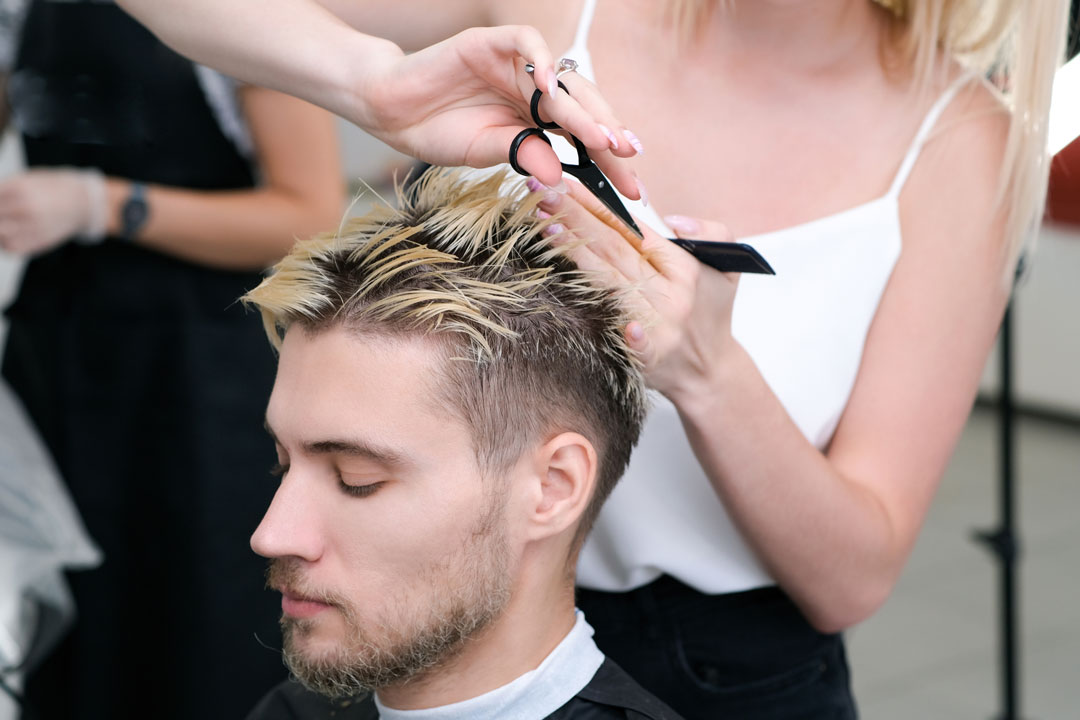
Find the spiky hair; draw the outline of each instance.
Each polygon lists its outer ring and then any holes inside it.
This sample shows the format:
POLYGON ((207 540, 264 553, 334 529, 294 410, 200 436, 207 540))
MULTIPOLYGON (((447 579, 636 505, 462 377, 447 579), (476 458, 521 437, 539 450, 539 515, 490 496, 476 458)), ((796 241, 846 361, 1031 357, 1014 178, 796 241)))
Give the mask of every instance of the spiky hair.
POLYGON ((279 348, 284 332, 297 323, 314 332, 339 324, 359 333, 432 338, 445 350, 440 385, 452 407, 471 426, 477 458, 487 474, 509 467, 529 445, 555 429, 579 431, 593 442, 600 457, 596 492, 580 526, 579 536, 588 528, 628 462, 645 414, 646 394, 639 364, 625 343, 623 331, 628 320, 620 300, 553 247, 542 231, 550 221, 536 218, 537 197, 499 173, 480 177, 461 170, 432 169, 406 191, 398 190, 398 209, 382 206, 344 224, 339 232, 322 234, 298 244, 244 300, 259 307, 271 342, 279 348))

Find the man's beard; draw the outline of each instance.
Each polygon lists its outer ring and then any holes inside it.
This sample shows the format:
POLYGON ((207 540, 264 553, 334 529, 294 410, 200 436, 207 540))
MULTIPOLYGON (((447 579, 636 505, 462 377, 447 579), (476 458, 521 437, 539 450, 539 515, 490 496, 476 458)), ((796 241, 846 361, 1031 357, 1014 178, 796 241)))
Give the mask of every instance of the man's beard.
POLYGON ((469 640, 492 623, 509 603, 511 582, 506 538, 495 507, 484 514, 470 541, 456 555, 427 569, 425 586, 404 591, 399 598, 384 598, 383 607, 400 608, 399 614, 381 618, 363 617, 363 623, 347 599, 327 593, 306 593, 299 560, 272 559, 268 572, 268 585, 297 591, 334 607, 344 617, 346 632, 335 648, 312 655, 304 652, 302 639, 313 630, 318 619, 281 618, 284 662, 305 687, 331 698, 347 697, 412 680, 455 657, 469 640), (411 607, 416 596, 426 594, 427 607, 411 607))

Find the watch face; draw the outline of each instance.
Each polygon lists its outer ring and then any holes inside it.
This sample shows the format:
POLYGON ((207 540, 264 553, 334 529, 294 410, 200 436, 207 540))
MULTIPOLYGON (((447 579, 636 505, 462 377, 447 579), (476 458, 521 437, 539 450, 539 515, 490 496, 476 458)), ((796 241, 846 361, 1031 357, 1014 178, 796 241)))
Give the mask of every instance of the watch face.
POLYGON ((132 198, 124 205, 122 214, 123 226, 125 236, 131 237, 142 225, 146 221, 148 214, 148 208, 147 204, 144 200, 136 198, 132 198))

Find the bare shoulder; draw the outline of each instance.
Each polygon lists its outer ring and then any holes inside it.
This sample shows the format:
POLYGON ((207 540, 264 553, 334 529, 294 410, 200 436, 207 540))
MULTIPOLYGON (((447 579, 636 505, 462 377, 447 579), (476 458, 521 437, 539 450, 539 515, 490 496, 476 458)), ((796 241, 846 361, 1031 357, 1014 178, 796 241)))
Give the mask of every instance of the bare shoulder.
POLYGON ((1001 176, 1012 116, 1000 94, 984 79, 973 77, 963 85, 944 110, 928 137, 901 195, 901 217, 904 227, 905 249, 915 249, 922 241, 938 245, 945 237, 956 243, 970 242, 984 247, 1002 242, 1001 226, 1004 215, 1000 196, 1001 176))

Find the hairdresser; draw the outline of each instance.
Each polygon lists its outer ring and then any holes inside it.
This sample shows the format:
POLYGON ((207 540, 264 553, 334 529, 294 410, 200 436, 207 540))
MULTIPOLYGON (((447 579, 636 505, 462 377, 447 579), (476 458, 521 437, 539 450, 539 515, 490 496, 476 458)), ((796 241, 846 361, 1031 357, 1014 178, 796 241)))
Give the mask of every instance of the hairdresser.
POLYGON ((399 148, 435 163, 486 165, 504 161, 512 137, 529 123, 526 102, 534 88, 548 89, 554 58, 569 57, 577 67, 560 75, 569 92, 541 102, 541 111, 581 137, 648 227, 643 245, 613 228, 580 188, 561 194, 554 161, 541 141, 527 141, 519 158, 566 232, 590 241, 570 251, 577 262, 628 293, 643 320, 626 329, 659 396, 627 476, 611 498, 584 550, 579 569, 579 603, 595 621, 600 647, 687 718, 849 718, 855 715, 841 633, 877 610, 895 585, 964 423, 1008 296, 1015 258, 1040 212, 1046 176, 1044 120, 1065 26, 1065 3, 1009 0, 731 0, 493 2, 397 2, 391 14, 384 4, 357 0, 244 2, 120 0, 180 50, 239 75, 300 94, 346 116, 399 148), (705 268, 662 239, 664 235, 749 241, 773 264, 777 277, 729 277, 705 268), (983 79, 992 63, 1008 86, 1008 97, 983 79))

